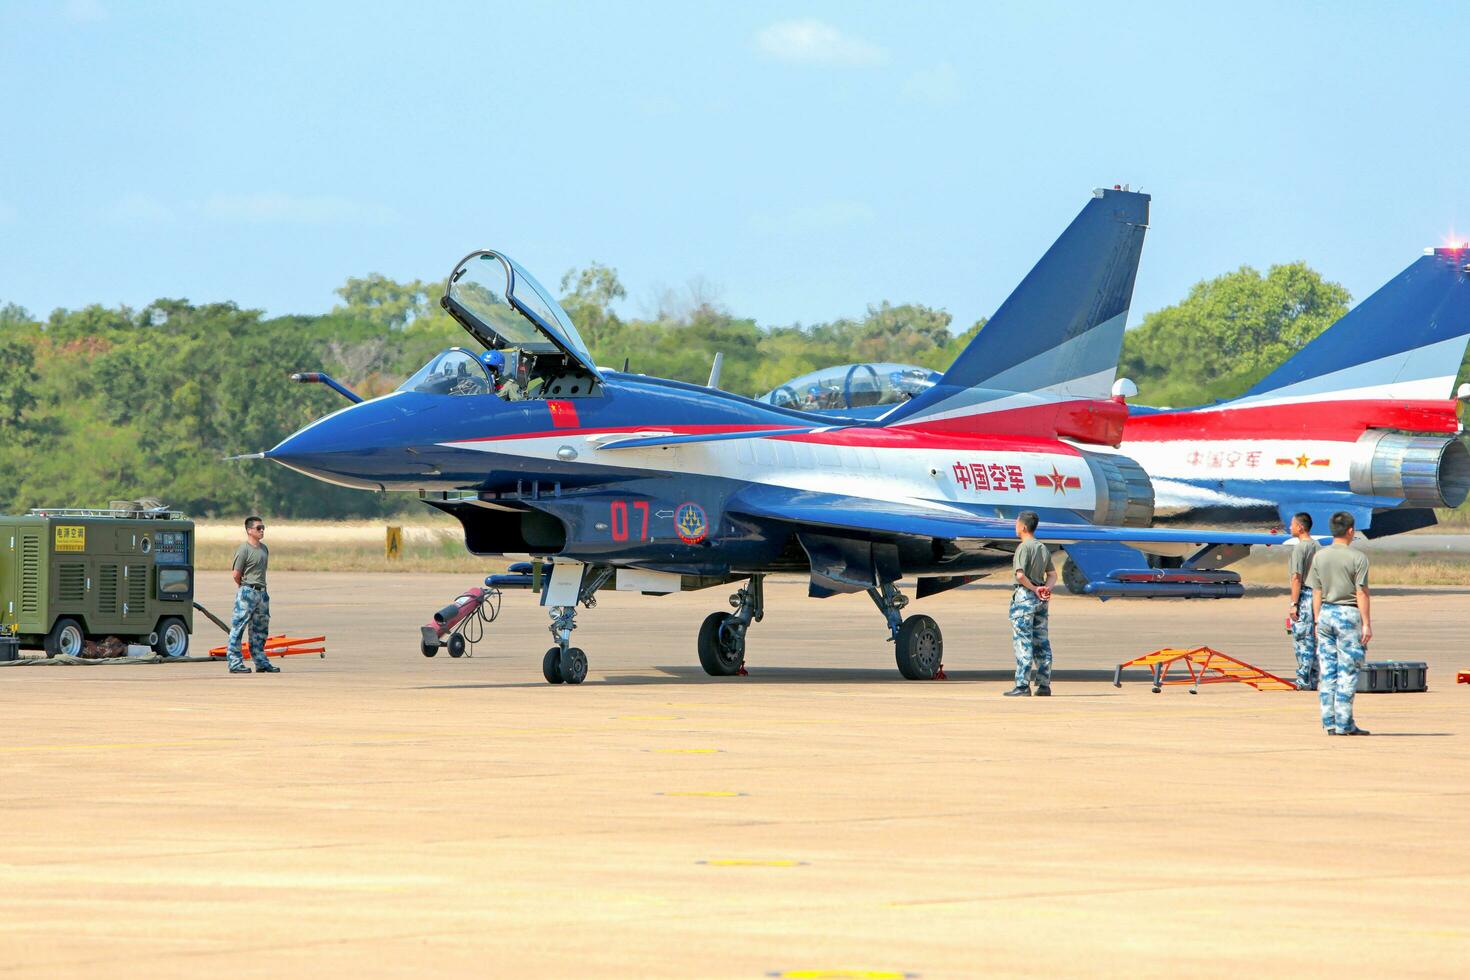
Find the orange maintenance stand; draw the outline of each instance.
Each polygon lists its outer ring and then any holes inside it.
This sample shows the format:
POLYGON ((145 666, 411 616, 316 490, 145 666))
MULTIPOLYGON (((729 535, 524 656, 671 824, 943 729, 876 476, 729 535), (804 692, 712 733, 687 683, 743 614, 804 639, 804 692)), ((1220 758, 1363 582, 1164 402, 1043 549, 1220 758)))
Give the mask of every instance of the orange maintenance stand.
POLYGON ((1200 684, 1225 683, 1244 683, 1258 690, 1292 691, 1296 689, 1295 683, 1205 646, 1191 649, 1165 648, 1120 664, 1115 671, 1114 685, 1121 688, 1122 673, 1125 668, 1149 667, 1153 675, 1153 693, 1159 693, 1163 685, 1191 685, 1190 694, 1197 694, 1200 684), (1188 672, 1189 677, 1168 678, 1170 671, 1181 663, 1188 672))

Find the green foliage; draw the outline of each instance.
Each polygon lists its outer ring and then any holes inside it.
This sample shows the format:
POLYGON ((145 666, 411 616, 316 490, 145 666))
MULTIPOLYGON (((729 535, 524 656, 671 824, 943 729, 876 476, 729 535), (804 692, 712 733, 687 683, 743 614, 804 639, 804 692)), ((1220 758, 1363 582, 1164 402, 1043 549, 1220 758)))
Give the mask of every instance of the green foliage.
POLYGON ((1264 277, 1250 266, 1194 285, 1184 302, 1148 314, 1142 325, 1126 334, 1118 374, 1133 379, 1140 389, 1139 401, 1152 405, 1193 405, 1241 394, 1346 313, 1351 296, 1343 286, 1327 281, 1302 262, 1272 266, 1264 277))

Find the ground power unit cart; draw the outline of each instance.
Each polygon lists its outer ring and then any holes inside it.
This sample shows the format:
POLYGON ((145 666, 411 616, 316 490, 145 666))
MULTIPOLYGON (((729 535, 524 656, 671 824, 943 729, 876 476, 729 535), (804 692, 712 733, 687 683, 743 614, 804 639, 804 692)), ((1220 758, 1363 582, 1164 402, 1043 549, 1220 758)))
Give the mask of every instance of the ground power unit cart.
POLYGON ((194 523, 179 513, 164 509, 118 508, 108 509, 38 508, 23 516, 0 516, 0 622, 16 633, 21 648, 43 649, 48 656, 82 654, 86 641, 112 636, 129 643, 147 644, 158 654, 173 657, 186 656, 193 628, 194 556, 194 523))

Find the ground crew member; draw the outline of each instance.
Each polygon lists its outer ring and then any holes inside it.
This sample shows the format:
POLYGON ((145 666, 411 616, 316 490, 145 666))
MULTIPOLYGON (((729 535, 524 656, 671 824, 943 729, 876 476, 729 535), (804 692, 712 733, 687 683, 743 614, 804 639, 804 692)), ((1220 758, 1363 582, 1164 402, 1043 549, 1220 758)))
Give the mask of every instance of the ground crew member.
POLYGON ((1349 548, 1355 533, 1355 520, 1349 512, 1338 511, 1329 519, 1334 544, 1316 553, 1307 582, 1313 593, 1313 610, 1317 633, 1317 647, 1320 666, 1319 700, 1323 727, 1329 735, 1366 735, 1371 734, 1354 723, 1353 704, 1358 675, 1366 655, 1365 648, 1372 636, 1368 586, 1368 559, 1362 552, 1349 548))
POLYGON ((237 548, 232 564, 233 578, 237 586, 237 594, 233 608, 227 650, 228 671, 233 674, 248 674, 252 671, 244 664, 241 646, 242 636, 248 629, 250 649, 257 673, 278 673, 280 668, 270 663, 264 651, 268 634, 270 613, 266 579, 269 551, 263 540, 265 527, 260 517, 252 515, 245 520, 246 541, 237 548))
POLYGON ((1034 672, 1037 696, 1051 696, 1052 651, 1049 641, 1049 601, 1056 576, 1048 549, 1034 535, 1040 519, 1034 511, 1023 511, 1017 517, 1015 529, 1020 542, 1013 556, 1014 589, 1009 611, 1016 664, 1015 685, 1005 696, 1031 696, 1031 678, 1034 672))
POLYGON ((1313 590, 1305 585, 1319 546, 1310 533, 1313 523, 1310 515, 1304 512, 1293 515, 1289 532, 1297 539, 1289 557, 1290 599, 1288 618, 1288 630, 1293 636, 1297 664, 1296 685, 1298 690, 1314 690, 1318 686, 1319 672, 1317 659, 1315 617, 1313 610, 1313 590))

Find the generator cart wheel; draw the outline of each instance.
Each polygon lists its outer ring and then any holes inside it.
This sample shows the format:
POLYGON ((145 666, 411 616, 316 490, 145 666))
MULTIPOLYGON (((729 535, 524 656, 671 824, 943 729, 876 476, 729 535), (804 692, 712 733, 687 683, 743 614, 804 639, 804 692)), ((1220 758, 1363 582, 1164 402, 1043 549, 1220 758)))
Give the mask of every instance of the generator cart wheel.
POLYGON ((54 657, 58 655, 77 656, 83 651, 85 640, 85 634, 77 621, 68 617, 62 617, 57 620, 49 634, 45 638, 43 645, 47 657, 54 657))
POLYGON ((450 656, 454 658, 458 658, 463 656, 465 652, 465 640, 462 634, 455 633, 450 636, 447 642, 447 650, 450 656))
POLYGON ((744 638, 735 639, 726 625, 734 618, 731 613, 715 612, 706 617, 701 626, 698 636, 698 657, 705 672, 712 676, 731 676, 739 674, 745 658, 745 645, 744 638))
POLYGON ((912 680, 927 680, 935 677, 942 665, 942 636, 939 626, 931 617, 916 614, 903 621, 895 638, 895 654, 898 667, 904 678, 912 680))
POLYGON ((547 682, 553 684, 562 684, 563 680, 560 670, 560 648, 552 647, 546 653, 543 660, 543 674, 547 682))
POLYGON ((153 648, 154 654, 174 658, 187 656, 189 648, 190 638, 185 624, 181 618, 169 617, 160 622, 153 648))

